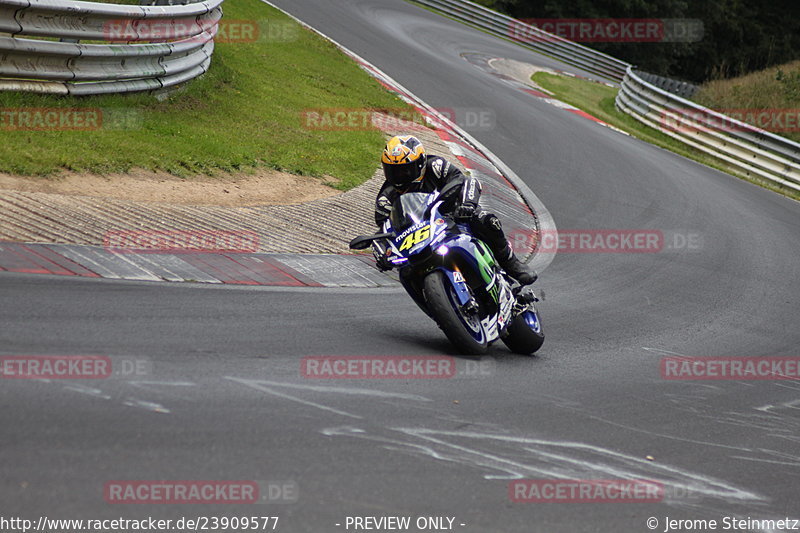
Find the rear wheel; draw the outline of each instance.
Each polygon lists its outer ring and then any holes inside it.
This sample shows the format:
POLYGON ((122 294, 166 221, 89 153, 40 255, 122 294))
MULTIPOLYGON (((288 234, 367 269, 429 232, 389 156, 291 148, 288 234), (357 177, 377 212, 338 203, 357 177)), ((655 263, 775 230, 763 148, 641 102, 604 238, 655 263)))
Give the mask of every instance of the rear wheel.
POLYGON ((507 335, 501 339, 512 352, 520 354, 532 354, 539 350, 543 344, 544 340, 544 334, 540 320, 535 308, 531 305, 528 309, 516 316, 507 330, 507 335))
POLYGON ((477 313, 466 313, 462 308, 454 288, 442 271, 435 271, 427 275, 424 281, 424 293, 429 308, 437 323, 451 342, 462 352, 469 355, 480 355, 485 353, 488 345, 485 333, 479 317, 477 313))

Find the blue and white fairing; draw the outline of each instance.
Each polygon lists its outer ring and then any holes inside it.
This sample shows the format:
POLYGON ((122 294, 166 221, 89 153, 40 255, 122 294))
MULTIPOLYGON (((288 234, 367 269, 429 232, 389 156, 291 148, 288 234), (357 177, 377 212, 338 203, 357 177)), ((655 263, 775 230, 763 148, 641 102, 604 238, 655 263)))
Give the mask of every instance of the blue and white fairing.
POLYGON ((456 261, 444 261, 446 256, 458 256, 459 263, 480 275, 487 291, 491 292, 496 301, 497 309, 481 320, 486 339, 490 342, 497 339, 510 320, 515 299, 508 283, 503 276, 497 274, 491 252, 482 244, 477 244, 466 225, 460 225, 461 232, 448 232, 448 222, 439 211, 443 203, 437 193, 407 193, 399 197, 390 217, 384 224, 383 231, 387 233, 395 233, 396 237, 389 239, 389 260, 401 270, 409 265, 417 255, 426 255, 432 253, 442 256, 442 262, 434 268, 445 273, 457 296, 459 305, 463 306, 474 300, 464 275, 455 265, 456 261))

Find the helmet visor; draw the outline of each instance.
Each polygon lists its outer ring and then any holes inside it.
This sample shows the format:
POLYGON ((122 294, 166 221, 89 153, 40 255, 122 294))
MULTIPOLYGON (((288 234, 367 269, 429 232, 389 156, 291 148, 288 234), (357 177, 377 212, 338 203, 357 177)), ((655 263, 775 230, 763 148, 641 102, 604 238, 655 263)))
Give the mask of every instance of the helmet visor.
POLYGON ((389 164, 383 163, 384 174, 387 181, 395 187, 404 187, 409 185, 414 181, 418 179, 421 175, 422 165, 420 160, 402 164, 389 164))

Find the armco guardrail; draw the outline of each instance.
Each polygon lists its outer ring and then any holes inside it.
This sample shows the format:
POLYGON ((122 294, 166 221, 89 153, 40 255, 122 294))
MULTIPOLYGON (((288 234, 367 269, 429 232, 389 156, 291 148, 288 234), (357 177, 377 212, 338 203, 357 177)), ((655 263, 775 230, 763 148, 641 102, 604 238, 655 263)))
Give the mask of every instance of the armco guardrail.
POLYGON ((467 0, 412 0, 417 3, 437 10, 448 16, 473 25, 487 32, 516 42, 524 46, 590 72, 615 81, 621 81, 629 64, 613 57, 547 32, 517 19, 496 12, 467 0))
POLYGON ((800 145, 788 139, 754 127, 689 101, 682 97, 690 97, 698 90, 695 85, 641 72, 635 72, 630 64, 545 31, 467 0, 412 0, 417 3, 437 10, 450 17, 473 25, 487 32, 513 41, 587 71, 622 82, 616 101, 617 107, 644 123, 721 160, 725 165, 740 173, 765 179, 800 191, 800 145))
POLYGON ((8 90, 79 95, 156 90, 188 81, 206 72, 209 67, 219 20, 222 16, 221 0, 211 0, 171 6, 136 6, 99 3, 71 0, 0 0, 0 90, 8 90), (48 40, 26 38, 21 36, 52 38, 48 40), (84 44, 80 41, 103 41, 99 43, 84 44))
POLYGON ((638 74, 642 79, 651 84, 670 93, 677 95, 684 98, 691 98, 700 89, 697 85, 660 76, 653 74, 645 73, 640 71, 638 74))
POLYGON ((617 107, 641 122, 685 143, 720 160, 733 170, 746 175, 766 179, 792 189, 800 191, 800 144, 734 119, 673 94, 646 81, 646 75, 629 68, 623 81, 616 100, 617 107))

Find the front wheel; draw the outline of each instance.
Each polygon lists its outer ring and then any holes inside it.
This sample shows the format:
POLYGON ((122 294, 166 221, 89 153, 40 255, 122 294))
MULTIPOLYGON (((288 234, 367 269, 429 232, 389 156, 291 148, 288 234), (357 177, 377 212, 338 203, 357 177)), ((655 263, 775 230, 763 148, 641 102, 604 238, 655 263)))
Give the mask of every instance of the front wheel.
POLYGON ((537 311, 533 306, 518 315, 513 319, 507 330, 507 335, 501 339, 512 352, 520 354, 532 354, 539 350, 543 344, 544 340, 544 335, 537 311))
POLYGON ((453 287, 443 272, 437 270, 427 275, 424 281, 424 292, 428 307, 436 321, 447 337, 459 350, 468 355, 480 355, 486 353, 488 344, 485 333, 478 314, 468 314, 464 312, 453 287))

